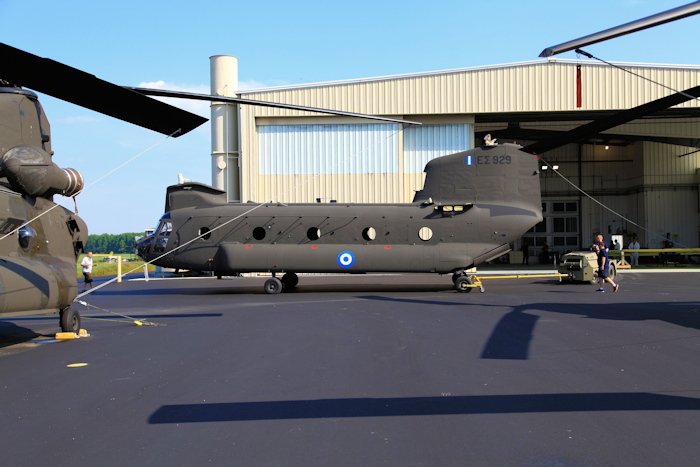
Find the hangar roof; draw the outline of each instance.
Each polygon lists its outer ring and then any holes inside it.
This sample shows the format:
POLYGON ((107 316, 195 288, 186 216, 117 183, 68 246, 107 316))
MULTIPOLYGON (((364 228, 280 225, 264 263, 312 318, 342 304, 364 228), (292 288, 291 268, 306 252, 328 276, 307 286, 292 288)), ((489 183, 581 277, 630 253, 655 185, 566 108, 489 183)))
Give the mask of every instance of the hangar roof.
MULTIPOLYGON (((237 94, 244 95, 254 93, 280 91, 294 89, 335 86, 340 85, 392 80, 418 77, 439 75, 505 68, 519 67, 550 63, 608 67, 609 65, 597 61, 587 60, 560 59, 555 57, 551 58, 509 63, 431 71, 371 77, 331 81, 295 84, 251 89, 239 90, 237 94)), ((700 65, 680 64, 667 64, 632 62, 608 62, 624 68, 646 68, 680 70, 700 70, 700 65)))
MULTIPOLYGON (((338 109, 353 112, 384 115, 487 114, 517 112, 596 112, 631 108, 673 93, 668 89, 597 61, 561 59, 539 59, 524 62, 397 75, 285 86, 239 91, 240 95, 247 98, 338 109), (576 79, 577 65, 581 65, 582 107, 576 106, 576 79)), ((616 62, 615 64, 635 73, 678 90, 700 85, 700 66, 616 62)), ((254 117, 314 116, 318 114, 264 108, 248 108, 254 117)), ((698 109, 700 103, 696 100, 677 106, 698 109)))

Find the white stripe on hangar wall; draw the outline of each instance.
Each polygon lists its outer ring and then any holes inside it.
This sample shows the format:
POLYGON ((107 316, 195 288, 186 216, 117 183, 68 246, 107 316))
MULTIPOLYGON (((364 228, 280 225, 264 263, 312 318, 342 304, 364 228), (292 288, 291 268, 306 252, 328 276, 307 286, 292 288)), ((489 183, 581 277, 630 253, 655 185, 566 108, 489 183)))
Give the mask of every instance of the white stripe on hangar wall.
MULTIPOLYGON (((259 175, 266 175, 363 173, 399 173, 399 163, 398 124, 343 124, 339 125, 271 125, 258 127, 259 141, 259 175)), ((440 124, 406 128, 403 133, 404 173, 422 173, 426 164, 434 158, 470 149, 470 138, 471 128, 469 124, 440 124)))
POLYGON ((398 124, 342 124, 340 125, 281 125, 259 126, 259 175, 337 174, 398 173, 398 124))

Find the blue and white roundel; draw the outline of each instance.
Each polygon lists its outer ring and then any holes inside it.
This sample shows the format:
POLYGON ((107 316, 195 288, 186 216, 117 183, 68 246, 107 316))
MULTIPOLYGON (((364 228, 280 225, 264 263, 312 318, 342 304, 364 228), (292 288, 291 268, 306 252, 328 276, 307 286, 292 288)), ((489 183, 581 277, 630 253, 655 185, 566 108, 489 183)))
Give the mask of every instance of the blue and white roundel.
POLYGON ((347 251, 346 251, 339 253, 337 260, 339 265, 344 268, 347 268, 353 265, 355 260, 354 256, 351 252, 347 251))

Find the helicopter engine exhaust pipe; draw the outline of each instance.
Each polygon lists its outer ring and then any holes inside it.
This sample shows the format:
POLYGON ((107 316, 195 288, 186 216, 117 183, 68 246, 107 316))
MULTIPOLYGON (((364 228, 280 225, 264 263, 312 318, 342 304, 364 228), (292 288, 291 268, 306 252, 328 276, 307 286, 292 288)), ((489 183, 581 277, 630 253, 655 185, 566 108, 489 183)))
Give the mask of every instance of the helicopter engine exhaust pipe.
POLYGON ((84 179, 81 173, 75 169, 69 168, 64 168, 63 171, 68 179, 68 185, 61 194, 66 197, 70 197, 78 193, 83 189, 84 185, 84 179))
POLYGON ((20 145, 10 149, 0 159, 0 177, 6 177, 14 190, 32 197, 38 196, 48 198, 56 194, 60 194, 67 197, 73 196, 83 188, 84 184, 83 176, 77 170, 70 168, 62 169, 52 162, 50 156, 43 150, 37 147, 29 145, 20 145))

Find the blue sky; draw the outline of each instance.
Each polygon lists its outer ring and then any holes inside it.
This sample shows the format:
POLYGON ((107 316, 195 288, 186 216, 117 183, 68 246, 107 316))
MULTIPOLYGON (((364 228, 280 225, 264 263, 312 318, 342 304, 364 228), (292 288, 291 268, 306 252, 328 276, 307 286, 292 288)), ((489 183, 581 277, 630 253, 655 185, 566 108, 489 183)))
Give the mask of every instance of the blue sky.
MULTIPOLYGON (((244 2, 228 1, 121 1, 117 2, 0 0, 0 42, 75 67, 117 84, 135 86, 162 81, 164 88, 207 92, 209 87, 209 56, 221 54, 238 56, 240 86, 259 87, 399 74, 533 60, 547 47, 689 3, 685 0, 496 1, 361 1, 349 2, 293 1, 244 2)), ((154 225, 163 212, 166 186, 176 183, 178 172, 195 181, 211 184, 209 124, 204 125, 186 136, 164 142, 77 197, 79 213, 93 234, 141 231, 154 225)), ((91 182, 161 140, 161 135, 46 96, 39 96, 51 123, 54 160, 59 166, 77 168, 91 182)), ((700 14, 621 38, 586 47, 586 51, 609 61, 685 64, 700 64, 700 14)), ((182 101, 180 106, 209 117, 208 105, 182 101)), ((574 51, 559 56, 576 59, 574 51)), ((72 200, 65 206, 74 211, 72 200)))

